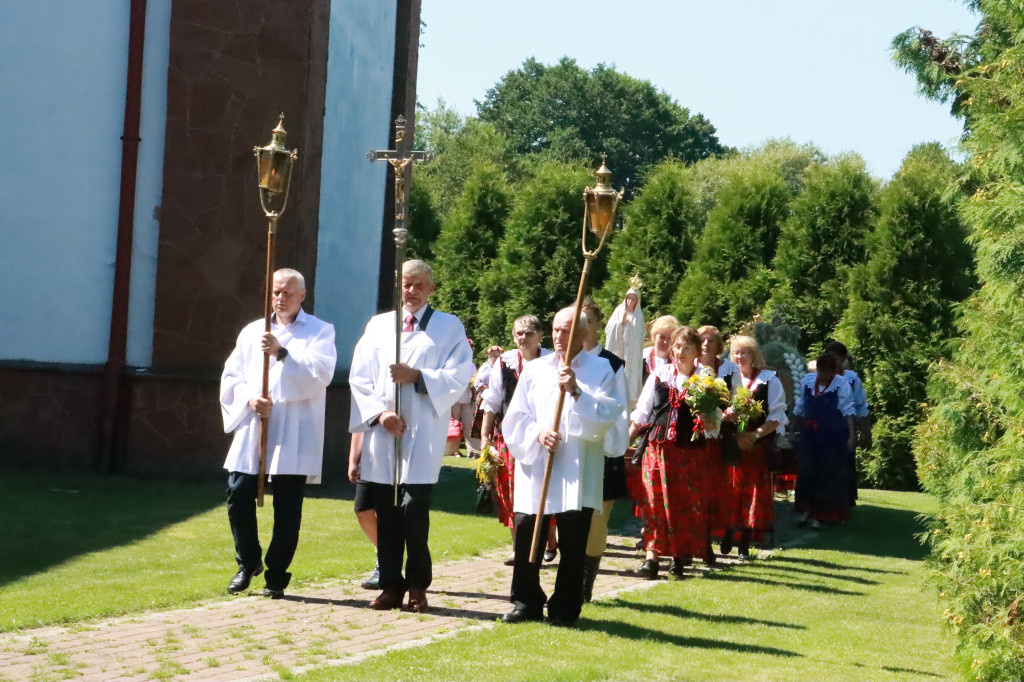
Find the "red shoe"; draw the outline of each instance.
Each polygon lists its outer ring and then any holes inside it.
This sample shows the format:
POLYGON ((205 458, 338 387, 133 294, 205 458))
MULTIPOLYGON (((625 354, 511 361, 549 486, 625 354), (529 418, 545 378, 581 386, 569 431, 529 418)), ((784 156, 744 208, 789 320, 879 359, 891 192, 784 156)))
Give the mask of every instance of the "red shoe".
POLYGON ((390 610, 401 607, 404 595, 404 592, 398 592, 385 590, 375 599, 369 603, 370 608, 381 611, 390 610))

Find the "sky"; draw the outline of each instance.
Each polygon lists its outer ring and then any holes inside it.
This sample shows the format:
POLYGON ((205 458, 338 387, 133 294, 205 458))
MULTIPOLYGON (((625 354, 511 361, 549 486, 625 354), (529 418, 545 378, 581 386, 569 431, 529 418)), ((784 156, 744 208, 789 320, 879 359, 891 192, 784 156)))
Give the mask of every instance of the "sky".
POLYGON ((954 0, 716 0, 697 3, 686 0, 637 0, 615 3, 604 0, 520 0, 514 3, 483 0, 422 0, 423 31, 419 57, 418 100, 432 110, 440 98, 464 115, 476 114, 475 100, 484 100, 487 90, 531 56, 550 65, 567 55, 588 71, 601 62, 636 78, 648 80, 692 113, 702 113, 715 127, 722 144, 742 148, 785 136, 799 143, 812 143, 828 155, 849 151, 861 154, 871 174, 886 180, 897 171, 904 156, 916 143, 936 141, 952 149, 962 128, 946 106, 918 96, 914 79, 892 64, 889 45, 895 35, 915 25, 941 36, 973 32, 978 18, 961 2, 954 0))

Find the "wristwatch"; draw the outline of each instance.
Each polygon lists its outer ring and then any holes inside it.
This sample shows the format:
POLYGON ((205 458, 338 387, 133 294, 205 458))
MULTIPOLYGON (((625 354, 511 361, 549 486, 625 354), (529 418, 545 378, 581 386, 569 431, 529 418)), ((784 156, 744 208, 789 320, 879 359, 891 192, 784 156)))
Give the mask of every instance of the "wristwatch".
POLYGON ((286 348, 282 346, 276 355, 278 361, 283 361, 289 354, 286 348))
POLYGON ((574 400, 578 400, 582 393, 582 392, 578 385, 573 392, 570 394, 573 396, 574 400))

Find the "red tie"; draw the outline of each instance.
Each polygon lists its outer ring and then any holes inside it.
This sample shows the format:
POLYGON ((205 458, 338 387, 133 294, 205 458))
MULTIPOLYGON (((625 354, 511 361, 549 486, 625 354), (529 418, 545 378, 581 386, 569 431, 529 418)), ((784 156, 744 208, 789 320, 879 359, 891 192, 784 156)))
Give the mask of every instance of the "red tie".
POLYGON ((403 330, 405 332, 410 332, 414 331, 414 326, 416 319, 414 315, 410 314, 406 316, 404 321, 405 323, 403 330))

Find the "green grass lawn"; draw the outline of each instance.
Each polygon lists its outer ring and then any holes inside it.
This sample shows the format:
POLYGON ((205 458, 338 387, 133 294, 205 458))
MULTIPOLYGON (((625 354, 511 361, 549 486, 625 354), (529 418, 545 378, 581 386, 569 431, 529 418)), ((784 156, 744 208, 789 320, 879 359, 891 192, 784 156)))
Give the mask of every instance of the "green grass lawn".
POLYGON ((298 679, 307 680, 594 680, 617 679, 654 680, 907 680, 948 679, 951 644, 942 630, 934 596, 923 586, 923 551, 912 535, 919 530, 915 517, 932 502, 921 494, 865 491, 852 521, 842 526, 826 528, 800 547, 776 552, 774 556, 699 579, 665 583, 586 606, 578 629, 558 629, 542 624, 502 625, 440 641, 421 648, 396 651, 354 665, 320 669, 298 679))
MULTIPOLYGON (((950 678, 950 641, 944 633, 933 595, 923 585, 923 549, 913 537, 920 527, 915 517, 933 502, 922 494, 864 491, 852 522, 804 536, 802 545, 704 578, 665 583, 586 606, 577 629, 558 629, 536 623, 468 632, 418 648, 394 651, 356 664, 313 671, 301 679, 402 680, 593 680, 614 679, 917 680, 950 678)), ((8 631, 50 624, 73 624, 101 617, 180 607, 230 598, 224 590, 235 569, 221 483, 182 483, 118 478, 64 477, 6 474, 0 480, 4 527, 0 534, 0 630, 8 631)), ((373 552, 352 515, 351 485, 313 487, 305 509, 302 536, 293 567, 295 589, 363 576, 373 565, 373 552)), ((460 560, 508 543, 508 532, 492 518, 473 513, 475 484, 470 461, 449 458, 436 492, 431 534, 436 561, 460 560)), ((788 513, 780 516, 779 535, 783 542, 802 532, 787 525, 788 513)), ((272 500, 260 513, 266 542, 272 500)), ((619 505, 612 526, 627 520, 626 505, 619 505)))
MULTIPOLYGON (((186 607, 217 599, 230 599, 225 588, 237 569, 226 514, 224 484, 169 482, 112 477, 61 477, 5 473, 0 479, 0 498, 4 501, 0 539, 0 631, 74 622, 100 617, 137 613, 148 610, 186 607)), ((332 486, 309 486, 298 550, 292 566, 292 589, 362 576, 374 568, 374 550, 360 530, 352 510, 353 485, 340 482, 332 486)), ((435 495, 431 537, 435 563, 466 558, 508 543, 508 531, 493 518, 474 514, 475 482, 470 459, 447 458, 435 495)), ((272 518, 272 496, 267 496, 265 508, 259 511, 261 537, 266 549, 272 518)))

